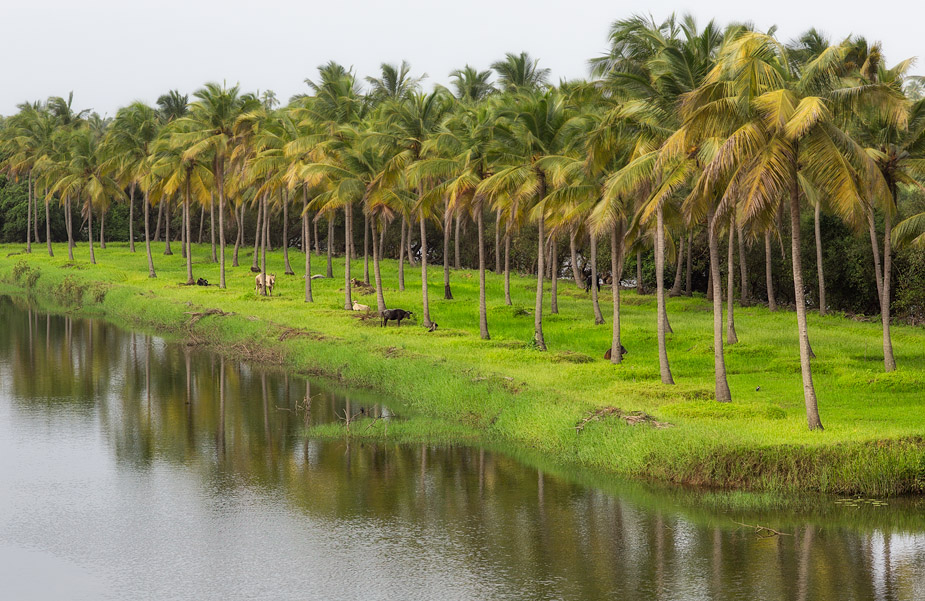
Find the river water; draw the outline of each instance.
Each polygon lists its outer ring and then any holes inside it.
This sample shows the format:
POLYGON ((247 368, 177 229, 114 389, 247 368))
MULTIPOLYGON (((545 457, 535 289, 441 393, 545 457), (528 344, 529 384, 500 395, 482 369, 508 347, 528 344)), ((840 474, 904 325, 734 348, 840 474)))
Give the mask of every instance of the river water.
POLYGON ((352 393, 220 358, 214 354, 94 320, 44 314, 19 301, 0 296, 0 600, 94 599, 544 600, 925 599, 925 506, 919 498, 886 501, 815 499, 779 510, 749 509, 755 497, 659 489, 557 470, 543 471, 508 455, 473 448, 313 441, 305 437, 305 424, 335 420, 361 411, 388 418, 388 399, 369 393, 352 393), (770 526, 784 534, 764 537, 736 522, 770 526))

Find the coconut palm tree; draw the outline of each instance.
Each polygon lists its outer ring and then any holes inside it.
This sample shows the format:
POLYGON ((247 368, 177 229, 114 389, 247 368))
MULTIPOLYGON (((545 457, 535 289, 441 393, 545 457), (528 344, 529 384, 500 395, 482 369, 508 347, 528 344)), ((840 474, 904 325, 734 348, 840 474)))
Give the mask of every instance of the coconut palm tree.
POLYGON ((478 103, 497 91, 490 82, 492 75, 492 70, 486 70, 480 71, 468 64, 461 69, 456 69, 450 73, 451 83, 456 98, 462 102, 467 103, 478 103))
POLYGON ((224 219, 226 198, 225 189, 225 177, 226 163, 230 155, 233 138, 234 123, 240 115, 256 108, 261 103, 253 94, 241 94, 238 85, 230 88, 213 83, 208 83, 194 94, 197 99, 190 108, 189 115, 178 120, 184 122, 180 132, 173 136, 174 143, 185 150, 184 159, 210 158, 218 200, 220 251, 220 288, 226 288, 225 256, 225 236, 224 219))
POLYGON ((369 97, 373 103, 379 103, 390 100, 398 100, 407 98, 419 91, 421 81, 426 78, 426 73, 416 78, 410 75, 411 67, 409 63, 403 60, 400 65, 396 65, 388 63, 381 63, 380 68, 381 72, 380 77, 376 78, 367 76, 365 79, 370 86, 369 97))
POLYGON ((539 67, 539 59, 534 59, 526 51, 519 54, 507 53, 504 59, 492 63, 491 69, 495 71, 498 77, 498 83, 501 89, 507 92, 527 92, 548 87, 551 69, 539 67))

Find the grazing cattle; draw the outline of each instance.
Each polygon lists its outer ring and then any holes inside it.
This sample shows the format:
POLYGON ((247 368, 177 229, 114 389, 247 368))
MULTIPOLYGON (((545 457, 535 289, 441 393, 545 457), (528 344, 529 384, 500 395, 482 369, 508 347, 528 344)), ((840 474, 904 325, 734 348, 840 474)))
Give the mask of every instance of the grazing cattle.
POLYGON ((209 286, 209 284, 207 280, 203 278, 199 278, 197 281, 197 285, 200 286, 209 286))
POLYGON ((438 325, 437 322, 432 322, 431 326, 428 328, 428 332, 433 332, 437 330, 438 329, 438 325))
POLYGON ((355 301, 353 301, 352 306, 352 310, 355 311, 367 311, 367 313, 370 309, 369 305, 364 305, 359 303, 355 301))
MULTIPOLYGON (((591 272, 587 271, 584 275, 585 275, 585 291, 590 293, 593 280, 591 272)), ((600 292, 601 284, 601 279, 599 275, 596 283, 597 289, 600 292)))
POLYGON ((401 309, 388 309, 381 312, 382 322, 382 327, 386 327, 389 320, 393 320, 397 321, 399 328, 402 320, 409 317, 414 313, 401 309))
MULTIPOLYGON (((272 295, 273 289, 275 285, 275 274, 266 274, 266 285, 267 295, 272 295)), ((264 283, 263 275, 262 273, 255 276, 255 287, 256 293, 261 294, 264 283)))
MULTIPOLYGON (((604 355, 605 360, 610 360, 612 357, 612 348, 608 348, 604 355)), ((620 345, 621 359, 623 355, 627 354, 627 351, 623 345, 622 344, 620 345)))

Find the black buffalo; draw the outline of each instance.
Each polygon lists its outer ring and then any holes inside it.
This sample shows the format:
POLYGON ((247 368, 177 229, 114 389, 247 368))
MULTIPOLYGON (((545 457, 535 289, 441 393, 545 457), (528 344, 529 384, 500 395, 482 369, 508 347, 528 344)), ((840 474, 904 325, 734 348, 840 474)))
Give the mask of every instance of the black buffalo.
POLYGON ((382 323, 382 327, 386 327, 389 320, 393 320, 397 321, 399 327, 402 320, 411 316, 414 313, 401 309, 388 309, 381 312, 382 323))
MULTIPOLYGON (((612 348, 608 348, 606 352, 605 353, 604 358, 609 361, 612 357, 612 348)), ((627 350, 622 344, 620 345, 621 359, 623 355, 627 354, 627 350)))

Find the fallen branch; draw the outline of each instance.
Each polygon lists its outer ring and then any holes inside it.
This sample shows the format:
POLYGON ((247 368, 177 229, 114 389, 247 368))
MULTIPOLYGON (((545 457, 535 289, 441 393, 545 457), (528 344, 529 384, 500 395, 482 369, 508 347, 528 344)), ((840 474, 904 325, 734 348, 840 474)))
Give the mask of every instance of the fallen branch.
POLYGON ((213 308, 200 312, 186 312, 186 314, 191 316, 186 324, 188 328, 192 328, 198 321, 205 317, 214 315, 221 316, 232 316, 236 314, 234 313, 225 312, 218 309, 213 308))
POLYGON ((753 529, 756 535, 762 538, 766 538, 776 536, 792 536, 792 534, 781 532, 766 526, 746 524, 733 520, 734 523, 740 526, 753 529))

